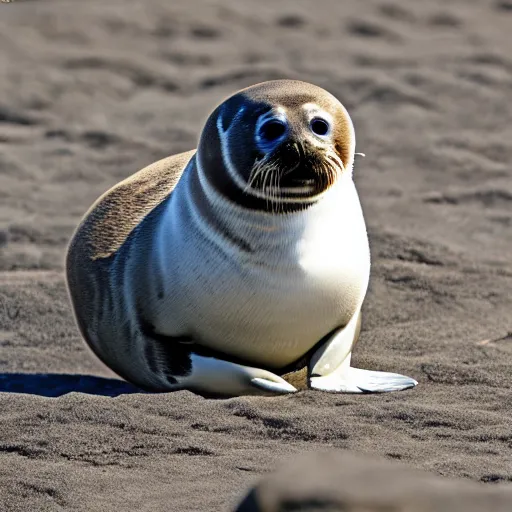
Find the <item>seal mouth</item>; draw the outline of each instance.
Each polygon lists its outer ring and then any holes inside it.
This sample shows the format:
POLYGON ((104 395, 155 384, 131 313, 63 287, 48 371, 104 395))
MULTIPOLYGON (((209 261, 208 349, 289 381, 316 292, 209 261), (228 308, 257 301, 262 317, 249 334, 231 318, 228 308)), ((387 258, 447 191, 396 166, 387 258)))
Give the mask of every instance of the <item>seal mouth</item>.
POLYGON ((337 178, 344 169, 343 162, 333 149, 328 147, 324 149, 305 147, 301 144, 296 142, 287 142, 268 154, 256 159, 250 174, 245 191, 273 202, 308 202, 313 201, 334 184, 337 178))

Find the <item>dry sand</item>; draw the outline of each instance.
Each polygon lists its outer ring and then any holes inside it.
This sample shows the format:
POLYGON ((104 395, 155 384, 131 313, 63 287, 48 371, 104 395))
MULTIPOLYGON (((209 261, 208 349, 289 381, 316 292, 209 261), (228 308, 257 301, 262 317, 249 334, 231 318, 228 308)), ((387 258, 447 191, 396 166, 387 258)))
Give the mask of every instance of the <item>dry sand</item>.
POLYGON ((261 0, 257 2, 225 0, 175 2, 160 0, 19 1, 0 6, 0 511, 106 510, 175 511, 232 510, 259 478, 291 454, 322 449, 355 451, 399 460, 429 473, 484 482, 488 488, 512 486, 512 339, 506 336, 512 329, 512 3, 508 0, 466 0, 415 2, 392 0, 261 0), (371 283, 364 309, 363 331, 353 362, 360 367, 405 373, 420 381, 416 390, 386 395, 333 395, 307 391, 288 397, 207 400, 187 392, 161 395, 140 394, 114 376, 89 353, 75 328, 62 275, 66 243, 84 211, 106 188, 158 158, 194 147, 203 122, 214 106, 240 87, 273 78, 298 78, 323 86, 340 98, 354 118, 358 143, 355 176, 366 215, 373 255, 371 283))

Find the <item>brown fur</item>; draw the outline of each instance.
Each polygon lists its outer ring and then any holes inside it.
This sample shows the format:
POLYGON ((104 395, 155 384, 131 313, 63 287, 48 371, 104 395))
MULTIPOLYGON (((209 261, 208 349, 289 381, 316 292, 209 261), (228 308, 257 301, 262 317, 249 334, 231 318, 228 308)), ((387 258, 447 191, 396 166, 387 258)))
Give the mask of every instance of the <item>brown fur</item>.
POLYGON ((112 276, 112 270, 116 257, 135 228, 172 193, 189 161, 194 155, 195 150, 165 158, 150 165, 115 186, 100 197, 87 213, 77 229, 69 246, 66 264, 68 288, 79 329, 94 353, 108 366, 126 379, 148 389, 158 389, 158 376, 148 373, 146 361, 141 357, 146 339, 145 334, 140 331, 137 318, 132 318, 130 311, 125 305, 127 298, 115 293, 115 289, 122 289, 122 278, 112 276), (126 358, 125 353, 130 353, 132 357, 126 358))
POLYGON ((171 193, 181 176, 186 165, 194 154, 195 150, 165 158, 150 165, 119 183, 100 197, 87 213, 77 230, 71 243, 68 258, 68 265, 79 249, 81 258, 93 260, 110 257, 121 247, 129 235, 145 216, 149 213, 171 193))

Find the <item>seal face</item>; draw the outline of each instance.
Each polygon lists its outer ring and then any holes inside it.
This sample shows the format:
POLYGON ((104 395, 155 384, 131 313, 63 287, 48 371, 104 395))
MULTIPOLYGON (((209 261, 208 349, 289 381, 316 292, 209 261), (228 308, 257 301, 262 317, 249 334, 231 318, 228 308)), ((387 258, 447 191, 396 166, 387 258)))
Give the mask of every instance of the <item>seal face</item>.
POLYGON ((296 89, 299 82, 287 81, 274 81, 245 89, 227 100, 210 116, 200 140, 199 150, 204 156, 203 164, 206 169, 226 168, 231 179, 227 180, 220 174, 211 177, 217 188, 231 200, 247 208, 270 210, 295 211, 315 202, 333 184, 342 169, 351 172, 355 142, 353 126, 346 110, 332 95, 313 85, 301 83, 301 93, 296 89))
POLYGON ((67 269, 68 285, 79 329, 94 352, 117 373, 141 387, 152 390, 190 389, 201 393, 226 395, 290 393, 297 390, 280 376, 307 363, 307 385, 312 388, 337 392, 390 391, 415 386, 415 380, 398 375, 350 368, 350 355, 359 331, 361 306, 366 292, 370 263, 366 229, 352 175, 355 141, 353 125, 344 107, 327 91, 303 82, 283 80, 259 84, 236 93, 215 109, 206 122, 196 150, 159 161, 117 185, 95 203, 78 228, 68 250, 67 269))

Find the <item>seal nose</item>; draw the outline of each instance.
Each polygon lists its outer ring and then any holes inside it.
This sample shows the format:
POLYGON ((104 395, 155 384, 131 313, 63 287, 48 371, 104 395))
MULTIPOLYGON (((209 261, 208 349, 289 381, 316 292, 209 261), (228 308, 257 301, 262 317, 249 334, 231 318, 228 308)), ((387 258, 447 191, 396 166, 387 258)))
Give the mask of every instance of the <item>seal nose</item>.
POLYGON ((289 173, 299 166, 303 157, 303 152, 300 147, 299 143, 287 141, 280 146, 280 159, 283 165, 286 170, 285 174, 289 173))

